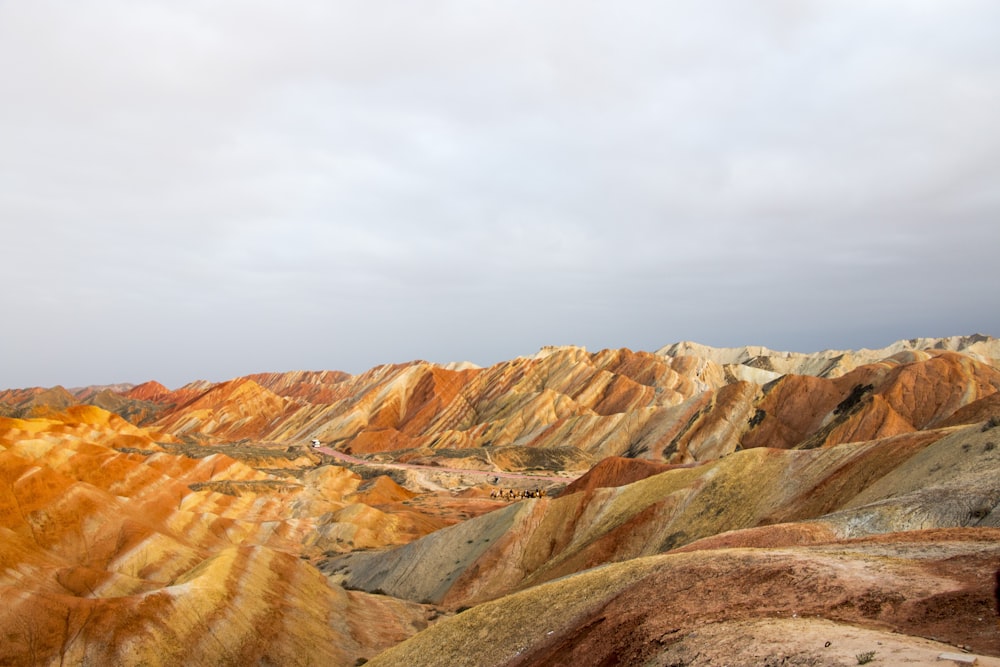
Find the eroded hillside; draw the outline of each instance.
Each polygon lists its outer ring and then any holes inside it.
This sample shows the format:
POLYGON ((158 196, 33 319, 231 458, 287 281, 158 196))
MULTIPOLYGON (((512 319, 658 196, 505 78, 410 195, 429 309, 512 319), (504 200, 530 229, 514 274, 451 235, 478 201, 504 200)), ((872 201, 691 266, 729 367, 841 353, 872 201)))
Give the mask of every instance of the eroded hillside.
POLYGON ((86 406, 41 420, 0 419, 0 597, 0 627, 5 632, 0 648, 0 664, 307 664, 351 664, 425 627, 434 610, 418 604, 355 592, 331 584, 308 560, 339 551, 403 543, 495 506, 496 501, 471 499, 459 504, 409 506, 418 495, 381 476, 366 481, 346 467, 322 465, 306 451, 289 456, 284 449, 229 450, 249 461, 282 462, 284 467, 267 472, 207 447, 185 455, 185 447, 168 441, 158 442, 152 434, 98 408, 86 406))
POLYGON ((977 652, 979 664, 1000 664, 997 586, 1000 527, 1000 343, 986 336, 904 340, 882 349, 795 354, 752 348, 721 350, 682 342, 655 353, 556 347, 487 368, 416 363, 380 366, 357 376, 331 371, 258 374, 221 383, 195 382, 174 391, 156 383, 76 389, 34 388, 0 391, 0 596, 0 664, 355 664, 361 662, 432 665, 637 664, 664 665, 852 664, 869 645, 886 664, 932 664, 943 650, 977 652))

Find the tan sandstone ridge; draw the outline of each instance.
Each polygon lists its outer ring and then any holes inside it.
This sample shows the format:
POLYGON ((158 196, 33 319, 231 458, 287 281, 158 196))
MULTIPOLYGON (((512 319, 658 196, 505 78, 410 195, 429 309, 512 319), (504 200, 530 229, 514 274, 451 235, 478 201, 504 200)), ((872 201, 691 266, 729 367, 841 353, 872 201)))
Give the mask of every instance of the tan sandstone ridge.
POLYGON ((195 382, 173 391, 159 384, 0 391, 0 664, 277 664, 498 665, 850 665, 872 650, 875 664, 938 664, 942 652, 972 656, 979 665, 1000 665, 1000 550, 1000 343, 978 336, 902 341, 882 349, 801 354, 678 343, 655 353, 558 347, 484 368, 419 362, 380 366, 356 376, 334 371, 263 373, 222 383, 195 382), (546 493, 517 500, 493 497, 499 489, 546 493))

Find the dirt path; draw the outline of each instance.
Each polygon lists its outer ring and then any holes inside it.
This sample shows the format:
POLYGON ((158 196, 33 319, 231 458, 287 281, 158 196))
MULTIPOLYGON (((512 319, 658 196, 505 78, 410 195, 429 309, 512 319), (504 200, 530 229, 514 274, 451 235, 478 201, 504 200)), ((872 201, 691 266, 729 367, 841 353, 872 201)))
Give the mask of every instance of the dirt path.
POLYGON ((355 465, 360 465, 393 469, 414 470, 432 472, 440 472, 474 476, 481 476, 485 478, 534 480, 559 483, 568 483, 578 478, 580 475, 562 476, 538 475, 526 473, 518 473, 498 471, 492 471, 399 463, 378 463, 352 456, 326 446, 313 447, 313 450, 326 454, 341 461, 355 465))

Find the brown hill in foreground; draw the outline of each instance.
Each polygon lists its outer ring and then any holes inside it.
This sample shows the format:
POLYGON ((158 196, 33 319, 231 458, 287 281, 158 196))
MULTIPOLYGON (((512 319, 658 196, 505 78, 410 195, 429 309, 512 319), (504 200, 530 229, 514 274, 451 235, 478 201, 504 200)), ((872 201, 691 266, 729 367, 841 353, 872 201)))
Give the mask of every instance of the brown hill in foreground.
POLYGON ((871 650, 876 664, 935 664, 942 651, 966 652, 982 665, 1000 666, 996 578, 1000 565, 1000 384, 996 340, 975 336, 901 342, 883 350, 796 355, 753 348, 721 351, 686 343, 658 353, 556 347, 486 368, 415 363, 381 366, 357 376, 325 371, 260 374, 223 383, 195 382, 173 392, 151 383, 119 391, 11 390, 0 393, 0 508, 0 664, 231 664, 592 665, 852 665, 871 650), (499 488, 547 491, 543 497, 493 498, 499 488))
MULTIPOLYGON (((740 665, 859 665, 858 655, 872 651, 877 664, 939 665, 938 657, 963 645, 978 653, 1000 654, 992 587, 993 576, 1000 553, 1000 530, 959 530, 894 534, 831 545, 761 550, 740 548, 658 555, 609 565, 479 605, 434 626, 378 656, 370 665, 740 665)), ((1000 659, 979 656, 976 665, 1000 665, 1000 659)))

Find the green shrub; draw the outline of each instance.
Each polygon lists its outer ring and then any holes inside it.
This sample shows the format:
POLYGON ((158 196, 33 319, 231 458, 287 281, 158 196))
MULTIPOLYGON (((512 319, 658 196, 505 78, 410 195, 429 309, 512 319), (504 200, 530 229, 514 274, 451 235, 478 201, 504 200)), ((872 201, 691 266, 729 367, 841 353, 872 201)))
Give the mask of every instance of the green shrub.
POLYGON ((873 384, 858 384, 853 387, 851 393, 842 401, 836 407, 832 412, 836 415, 849 412, 860 403, 866 394, 871 393, 874 389, 873 384))
POLYGON ((876 653, 873 649, 872 651, 863 652, 856 655, 857 664, 861 665, 866 664, 873 661, 876 653))

